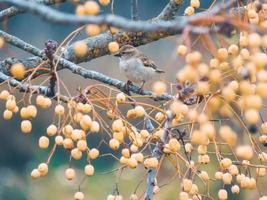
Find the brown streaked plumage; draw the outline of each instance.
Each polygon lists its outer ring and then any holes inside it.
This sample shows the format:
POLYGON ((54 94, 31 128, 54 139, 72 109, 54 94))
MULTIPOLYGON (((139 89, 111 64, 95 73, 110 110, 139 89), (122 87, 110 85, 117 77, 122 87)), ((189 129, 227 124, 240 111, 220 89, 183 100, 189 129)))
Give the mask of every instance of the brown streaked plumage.
POLYGON ((147 81, 151 79, 156 73, 164 73, 164 71, 157 68, 156 64, 144 54, 134 47, 130 45, 125 45, 121 47, 119 51, 115 56, 120 58, 120 68, 125 74, 128 79, 129 80, 136 83, 142 83, 143 86, 146 81, 147 81))

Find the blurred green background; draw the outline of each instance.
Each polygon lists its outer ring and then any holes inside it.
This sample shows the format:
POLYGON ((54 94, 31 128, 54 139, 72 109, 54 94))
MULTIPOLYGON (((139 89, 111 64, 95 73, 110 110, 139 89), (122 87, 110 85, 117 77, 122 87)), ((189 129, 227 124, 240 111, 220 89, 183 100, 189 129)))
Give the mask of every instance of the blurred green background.
MULTIPOLYGON (((58 148, 50 163, 48 176, 34 181, 30 177, 31 170, 36 167, 39 163, 44 162, 51 147, 47 150, 40 150, 38 147, 38 138, 45 133, 46 128, 51 122, 53 114, 50 110, 38 112, 38 118, 33 121, 33 132, 29 135, 23 135, 20 131, 20 120, 17 116, 7 123, 1 116, 0 124, 0 200, 55 200, 59 199, 66 200, 73 199, 73 195, 77 190, 78 185, 83 176, 82 169, 87 160, 78 161, 74 161, 74 166, 79 170, 75 181, 66 181, 64 177, 64 171, 68 166, 69 155, 62 149, 58 148)), ((81 188, 88 200, 102 200, 115 189, 116 180, 118 180, 120 191, 126 200, 132 192, 133 193, 138 183, 143 179, 146 172, 143 167, 133 170, 128 169, 124 170, 120 178, 118 179, 118 173, 105 173, 118 167, 117 162, 110 157, 104 157, 92 162, 96 170, 96 175, 86 179, 81 188)), ((67 35, 77 27, 71 26, 51 24, 42 20, 35 16, 28 14, 21 14, 1 24, 1 28, 14 35, 42 49, 46 40, 51 39, 61 42, 67 35)), ((175 46, 181 42, 180 37, 170 37, 139 48, 148 55, 160 66, 168 72, 162 76, 163 79, 173 81, 175 80, 174 73, 183 65, 183 61, 178 59, 175 54, 175 46)), ((94 60, 89 63, 82 64, 85 68, 96 70, 112 77, 124 80, 126 79, 120 75, 118 67, 118 60, 112 56, 106 56, 94 60)), ((143 0, 139 2, 139 10, 141 19, 148 19, 158 15, 163 7, 167 4, 168 0, 143 0)), ((82 79, 65 71, 61 71, 60 76, 73 94, 78 87, 83 87, 93 83, 92 81, 82 79)), ((174 200, 178 198, 179 190, 179 180, 177 179, 162 188, 160 194, 156 196, 156 199, 161 199, 174 200)), ((6 45, 0 52, 0 56, 1 60, 12 56, 22 58, 30 55, 16 48, 6 45)), ((130 0, 115 0, 115 13, 130 18, 130 0)), ((167 160, 163 165, 162 169, 159 175, 159 185, 166 184, 175 172, 167 160)), ((70 2, 63 5, 57 5, 56 8, 66 12, 73 13, 75 8, 70 2)), ((245 197, 233 197, 230 199, 253 199, 258 196, 257 192, 251 192, 245 197)), ((99 136, 94 136, 89 141, 90 145, 94 147, 98 144, 99 136)), ((221 183, 211 182, 210 187, 212 192, 222 186, 221 183)), ((202 5, 200 10, 205 9, 211 2, 211 0, 203 0, 202 5)), ((210 176, 213 177, 215 166, 202 168, 208 170, 210 176)), ((138 194, 142 194, 145 189, 145 179, 138 190, 138 194)), ((102 13, 110 12, 110 8, 103 8, 102 13)), ((1 10, 7 7, 4 3, 0 3, 1 10)), ((1 113, 4 109, 4 105, 1 101, 0 108, 1 113)), ((101 153, 108 152, 108 148, 102 148, 101 153)), ((77 38, 84 38, 85 34, 80 34, 77 38)), ((182 15, 184 7, 179 11, 182 15)), ((148 89, 151 84, 147 84, 148 89)), ((185 1, 189 4, 189 0, 185 1)))

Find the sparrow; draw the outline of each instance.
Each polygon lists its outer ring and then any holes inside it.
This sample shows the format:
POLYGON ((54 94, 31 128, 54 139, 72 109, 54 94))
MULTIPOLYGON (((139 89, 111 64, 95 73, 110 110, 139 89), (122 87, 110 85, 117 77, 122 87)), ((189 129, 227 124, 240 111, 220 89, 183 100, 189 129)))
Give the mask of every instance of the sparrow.
POLYGON ((141 91, 143 87, 145 83, 145 82, 151 79, 157 74, 164 73, 164 71, 160 69, 158 69, 154 62, 150 59, 144 54, 136 48, 130 45, 123 45, 119 50, 114 56, 119 57, 120 62, 119 63, 120 70, 123 71, 128 80, 126 84, 126 87, 133 83, 141 84, 141 89, 140 87, 141 91))

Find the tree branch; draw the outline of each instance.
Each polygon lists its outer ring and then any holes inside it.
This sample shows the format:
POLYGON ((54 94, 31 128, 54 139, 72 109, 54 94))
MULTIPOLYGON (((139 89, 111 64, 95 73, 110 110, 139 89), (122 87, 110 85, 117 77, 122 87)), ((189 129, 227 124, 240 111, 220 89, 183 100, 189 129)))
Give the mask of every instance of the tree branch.
POLYGON ((49 88, 48 87, 35 85, 24 84, 19 81, 8 76, 1 72, 0 73, 0 82, 2 82, 7 81, 12 87, 16 87, 17 88, 22 92, 28 92, 32 90, 36 91, 34 92, 37 93, 42 94, 46 96, 51 97, 49 88))
POLYGON ((139 20, 138 5, 138 0, 131 0, 131 14, 132 20, 136 21, 139 20))
MULTIPOLYGON (((169 133, 171 125, 171 122, 173 118, 173 116, 168 116, 166 121, 164 125, 164 131, 161 137, 161 141, 158 142, 153 150, 152 156, 160 160, 163 154, 163 149, 165 144, 167 144, 168 140, 169 133)), ((148 172, 147 181, 147 185, 145 197, 145 200, 153 200, 153 189, 155 185, 155 182, 157 173, 157 169, 149 169, 148 172)), ((153 126, 151 123, 152 122, 148 119, 147 118, 146 124, 148 130, 152 130, 153 126)))
POLYGON ((159 21, 156 23, 151 23, 147 21, 132 21, 122 17, 110 14, 106 15, 92 16, 76 16, 78 15, 64 13, 51 8, 44 5, 39 4, 35 2, 20 0, 3 0, 10 4, 41 17, 45 20, 55 23, 60 24, 71 24, 78 25, 93 24, 97 24, 101 25, 103 24, 114 27, 121 28, 128 31, 144 31, 149 32, 162 30, 169 31, 181 31, 189 22, 190 17, 184 17, 176 21, 159 21))
POLYGON ((162 10, 162 12, 154 19, 161 20, 173 20, 175 17, 177 13, 183 2, 183 0, 170 0, 166 7, 162 10))
MULTIPOLYGON (((10 7, 4 10, 0 11, 0 21, 2 21, 6 19, 14 16, 21 13, 24 13, 24 11, 15 7, 16 6, 11 6, 13 7, 10 7)), ((38 3, 49 5, 51 5, 61 3, 67 1, 65 0, 34 0, 38 3)))
POLYGON ((27 43, 20 39, 5 32, 1 30, 0 31, 0 36, 4 38, 6 42, 7 42, 27 52, 37 56, 41 58, 45 58, 45 55, 43 51, 41 51, 37 48, 32 45, 27 43))

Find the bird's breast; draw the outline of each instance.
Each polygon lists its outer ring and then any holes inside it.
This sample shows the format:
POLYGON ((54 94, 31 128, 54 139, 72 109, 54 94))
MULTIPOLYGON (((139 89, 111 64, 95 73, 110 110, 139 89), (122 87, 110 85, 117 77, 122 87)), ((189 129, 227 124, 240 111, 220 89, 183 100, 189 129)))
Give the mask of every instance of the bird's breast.
POLYGON ((151 79, 154 74, 155 74, 155 70, 151 68, 147 67, 145 67, 141 61, 142 60, 136 59, 131 59, 127 60, 121 60, 120 63, 120 68, 125 74, 128 79, 134 82, 139 83, 151 79))

